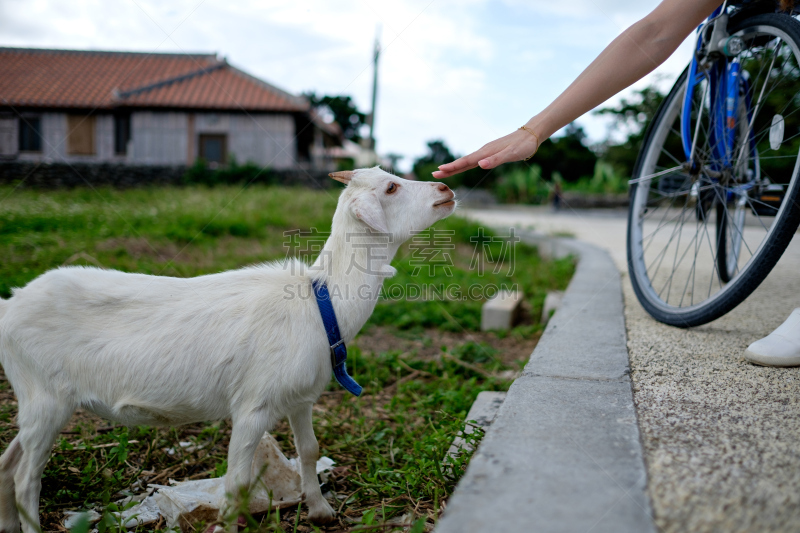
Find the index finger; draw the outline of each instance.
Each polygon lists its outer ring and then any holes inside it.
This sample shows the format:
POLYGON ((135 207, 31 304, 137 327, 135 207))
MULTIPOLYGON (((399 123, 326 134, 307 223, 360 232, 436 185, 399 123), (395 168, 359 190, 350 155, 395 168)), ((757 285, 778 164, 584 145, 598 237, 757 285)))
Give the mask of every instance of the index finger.
POLYGON ((438 166, 439 170, 445 172, 459 172, 476 166, 479 159, 472 154, 464 156, 451 162, 438 166))
POLYGON ((484 146, 472 153, 455 160, 456 161, 439 166, 440 171, 458 173, 478 166, 478 162, 488 156, 502 150, 502 148, 498 148, 495 141, 484 146))
POLYGON ((465 166, 451 171, 439 170, 432 172, 433 177, 438 179, 442 179, 447 178, 453 175, 458 174, 467 170, 469 170, 478 166, 477 164, 470 166, 465 166))

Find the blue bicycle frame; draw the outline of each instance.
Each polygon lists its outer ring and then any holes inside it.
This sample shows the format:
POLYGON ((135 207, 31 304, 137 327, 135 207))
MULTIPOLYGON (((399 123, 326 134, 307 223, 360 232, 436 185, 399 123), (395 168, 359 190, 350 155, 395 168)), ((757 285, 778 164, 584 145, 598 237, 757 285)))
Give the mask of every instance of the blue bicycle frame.
MULTIPOLYGON (((752 106, 750 86, 746 78, 741 75, 741 66, 738 58, 716 61, 708 70, 699 70, 698 65, 698 53, 696 53, 690 64, 681 117, 681 137, 686 158, 692 171, 696 172, 699 166, 692 151, 694 146, 691 124, 691 114, 695 87, 705 79, 708 83, 709 137, 712 159, 707 165, 716 172, 731 169, 736 161, 737 156, 734 152, 739 116, 740 98, 744 97, 748 123, 752 120, 752 106)), ((706 25, 721 14, 722 5, 709 16, 706 23, 699 25, 696 52, 700 51, 703 44, 702 32, 706 30, 706 25)), ((755 137, 748 126, 749 144, 751 153, 755 153, 755 137)), ((754 179, 750 183, 740 184, 736 187, 739 191, 752 188, 754 179)), ((726 200, 730 200, 735 191, 729 189, 726 200)), ((702 108, 698 113, 697 120, 701 120, 702 108)), ((712 181, 718 181, 718 178, 712 177, 712 181)))

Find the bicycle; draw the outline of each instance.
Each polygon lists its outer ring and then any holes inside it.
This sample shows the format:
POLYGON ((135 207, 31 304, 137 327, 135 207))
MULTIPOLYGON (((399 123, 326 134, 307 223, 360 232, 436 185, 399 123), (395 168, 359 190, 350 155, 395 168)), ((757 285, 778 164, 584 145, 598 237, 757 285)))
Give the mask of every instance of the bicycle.
POLYGON ((756 289, 778 261, 800 224, 800 23, 789 14, 775 12, 774 6, 762 2, 731 6, 724 3, 699 28, 694 57, 662 103, 646 131, 630 184, 627 245, 629 275, 637 298, 649 314, 661 322, 682 328, 706 324, 732 310, 756 289))

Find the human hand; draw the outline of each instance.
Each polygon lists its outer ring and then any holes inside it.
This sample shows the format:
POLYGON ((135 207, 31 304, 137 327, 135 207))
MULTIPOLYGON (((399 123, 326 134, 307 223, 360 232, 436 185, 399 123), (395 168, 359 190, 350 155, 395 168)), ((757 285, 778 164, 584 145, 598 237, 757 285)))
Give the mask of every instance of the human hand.
POLYGON ((519 129, 514 132, 489 143, 473 153, 460 158, 450 163, 440 165, 439 170, 432 173, 435 178, 443 179, 479 166, 484 169, 494 168, 504 163, 522 160, 528 158, 538 150, 539 143, 535 135, 526 130, 519 129))

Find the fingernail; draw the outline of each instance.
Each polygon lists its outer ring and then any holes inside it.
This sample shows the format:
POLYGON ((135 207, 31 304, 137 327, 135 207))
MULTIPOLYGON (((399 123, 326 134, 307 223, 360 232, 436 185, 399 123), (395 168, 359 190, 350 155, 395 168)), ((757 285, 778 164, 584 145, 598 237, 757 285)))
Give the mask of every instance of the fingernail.
POLYGON ((485 166, 489 164, 488 160, 486 159, 482 159, 484 160, 480 160, 479 163, 478 163, 481 168, 485 168, 485 166))

